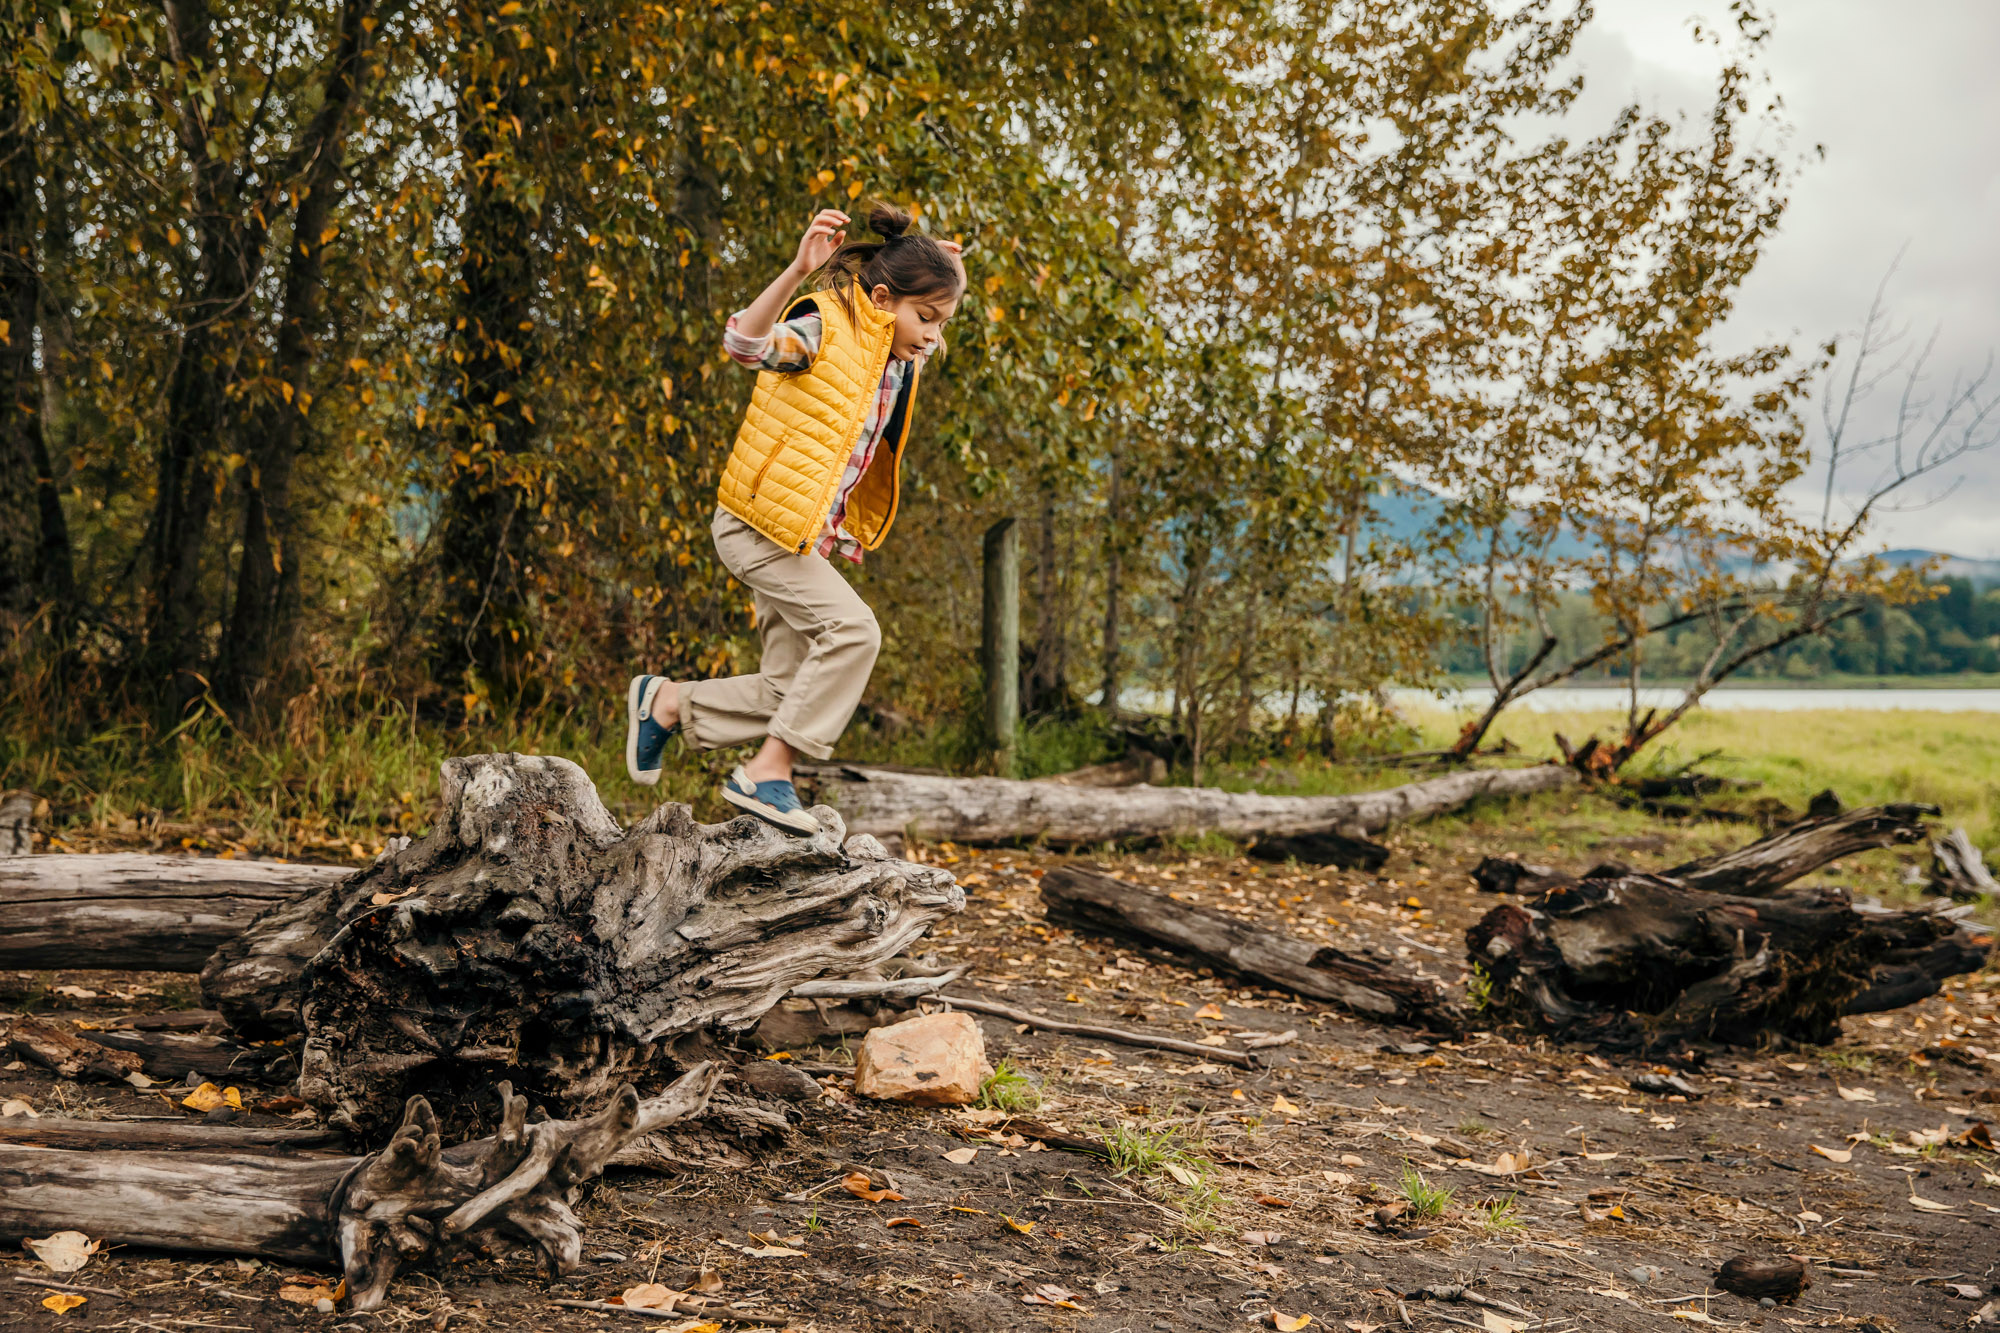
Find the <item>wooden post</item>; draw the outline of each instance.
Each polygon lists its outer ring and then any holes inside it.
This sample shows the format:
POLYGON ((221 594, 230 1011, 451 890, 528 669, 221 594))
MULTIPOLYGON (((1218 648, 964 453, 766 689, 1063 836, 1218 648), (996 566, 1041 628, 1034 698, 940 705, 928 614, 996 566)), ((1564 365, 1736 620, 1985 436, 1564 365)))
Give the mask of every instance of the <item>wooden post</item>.
POLYGON ((988 741, 996 753, 999 773, 1006 775, 1011 771, 1013 743, 1019 712, 1018 682, 1019 632, 1019 544, 1017 520, 1010 517, 998 521, 986 531, 983 544, 984 576, 981 659, 985 685, 985 719, 988 741))

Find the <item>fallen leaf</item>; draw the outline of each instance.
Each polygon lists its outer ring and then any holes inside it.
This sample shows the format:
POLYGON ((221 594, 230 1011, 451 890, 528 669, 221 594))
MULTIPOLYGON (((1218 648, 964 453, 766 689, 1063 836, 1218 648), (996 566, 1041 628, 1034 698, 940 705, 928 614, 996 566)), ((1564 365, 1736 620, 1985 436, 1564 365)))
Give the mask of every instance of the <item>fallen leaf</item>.
POLYGON ((1350 1185, 1353 1181, 1354 1177, 1350 1174, 1342 1172, 1326 1171, 1320 1171, 1323 1178, 1330 1184, 1337 1186, 1343 1186, 1350 1185))
POLYGON ((1169 1176, 1184 1187, 1193 1188, 1199 1184, 1199 1177, 1187 1168, 1178 1163, 1169 1162, 1164 1164, 1163 1168, 1169 1176))
POLYGON ((764 1258, 791 1257, 805 1257, 803 1251, 785 1246, 772 1245, 760 1247, 746 1247, 740 1252, 749 1257, 764 1258))
POLYGON ((1199 1039, 1196 1044, 1207 1047, 1219 1047, 1226 1046, 1229 1040, 1226 1034, 1216 1033, 1199 1039))
POLYGON ((1525 1152, 1518 1154, 1511 1152, 1502 1152, 1492 1166, 1473 1164, 1471 1169, 1493 1176, 1508 1176, 1522 1173, 1530 1170, 1533 1164, 1532 1156, 1525 1152))
POLYGON ((327 1284, 322 1278, 300 1278, 283 1282, 278 1290, 280 1298, 289 1302, 307 1305, 313 1305, 322 1300, 337 1303, 344 1291, 344 1280, 338 1287, 327 1284))
POLYGON ((751 1232, 747 1233, 752 1239, 760 1241, 768 1245, 798 1245, 803 1243, 804 1234, 782 1235, 774 1228, 766 1232, 762 1233, 751 1232))
POLYGON ((1875 1102, 1878 1098, 1873 1091, 1863 1088, 1848 1088, 1841 1085, 1836 1082, 1835 1087, 1840 1098, 1846 1101, 1855 1102, 1875 1102))
POLYGON ((1984 1121, 1974 1123, 1956 1138, 1955 1142, 1991 1152, 1997 1151, 1989 1126, 1984 1121))
POLYGON ((694 1285, 694 1289, 705 1295, 716 1295, 723 1291, 725 1284, 713 1268, 702 1268, 694 1285))
POLYGON ((894 1201, 903 1201, 904 1196, 892 1189, 876 1189, 867 1174, 860 1172, 853 1172, 844 1178, 842 1184, 851 1193, 869 1202, 894 1201))
POLYGON ((1283 1239, 1283 1235, 1274 1231, 1262 1230, 1254 1230, 1241 1233, 1241 1240, 1246 1244, 1259 1247, 1266 1247, 1280 1243, 1283 1239))
POLYGON ((99 993, 94 990, 70 984, 56 986, 51 988, 53 994, 69 998, 82 999, 97 998, 99 993))
POLYGON ((1362 1167, 1366 1165, 1364 1158, 1350 1153, 1341 1155, 1339 1162, 1342 1166, 1355 1167, 1362 1167))
POLYGON ((1054 1306, 1080 1311, 1083 1307, 1075 1302, 1075 1294, 1054 1284, 1042 1284, 1033 1292, 1023 1297, 1023 1303, 1054 1306))
POLYGON ((23 1246, 33 1252, 46 1268, 58 1274, 80 1271, 101 1248, 101 1242, 91 1240, 81 1231, 63 1230, 43 1238, 29 1238, 22 1241, 23 1246))
POLYGON ((39 1114, 30 1103, 22 1099, 12 1098, 0 1104, 0 1117, 16 1117, 39 1118, 39 1114))
POLYGON ((1919 1148, 1931 1146, 1943 1146, 1951 1137, 1948 1126, 1942 1125, 1934 1130, 1909 1131, 1907 1135, 1908 1141, 1919 1148))
POLYGON ((1313 1318, 1309 1313, 1296 1316, 1289 1315, 1273 1310, 1271 1314, 1272 1327, 1280 1333, 1295 1333, 1308 1327, 1313 1323, 1313 1318))
POLYGON ((1519 1333, 1531 1326, 1527 1323, 1504 1318, 1489 1309, 1482 1312, 1482 1324, 1487 1333, 1519 1333))
POLYGON ((399 892, 376 892, 371 897, 371 906, 382 906, 391 904, 417 891, 413 888, 399 892))
POLYGON ((977 1156, 977 1147, 963 1147, 942 1153, 943 1159, 956 1165, 965 1165, 971 1163, 977 1156))
POLYGON ((1617 1152, 1585 1152, 1580 1155, 1586 1160, 1593 1162, 1599 1162, 1613 1160, 1621 1155, 1617 1152))
POLYGON ((1344 1322, 1344 1327, 1352 1333, 1374 1333, 1383 1325, 1357 1320, 1348 1320, 1344 1322))
POLYGON ((1300 1116, 1304 1114, 1299 1107, 1294 1104, 1281 1094, 1275 1095, 1272 1111, 1275 1114, 1294 1116, 1300 1116))
POLYGON ((145 1089, 156 1085, 158 1081, 140 1071, 134 1070, 126 1073, 124 1077, 125 1081, 136 1088, 145 1089))
POLYGON ((642 1283, 627 1288, 609 1302, 635 1309, 660 1309, 673 1311, 684 1293, 657 1283, 642 1283))
POLYGON ((1202 1005, 1193 1016, 1197 1019, 1220 1020, 1225 1019, 1226 1015, 1223 1010, 1213 1003, 1202 1005))
POLYGON ((1713 1325, 1719 1325, 1720 1321, 1716 1320, 1704 1312, 1685 1309, 1678 1309, 1671 1312, 1669 1317, 1689 1322, 1713 1325))
POLYGON ((236 1087, 219 1088, 211 1082, 203 1082, 181 1101, 181 1105, 193 1111, 204 1113, 226 1106, 242 1110, 241 1094, 236 1087))
POLYGON ((87 1304, 87 1297, 69 1293, 59 1293, 47 1296, 40 1302, 44 1307, 59 1314, 64 1314, 87 1304))
POLYGON ((885 1225, 890 1228, 901 1227, 920 1227, 924 1225, 920 1220, 913 1217, 898 1217, 887 1219, 885 1225))
POLYGON ((1271 1208, 1289 1208, 1293 1205, 1289 1200, 1268 1194, 1260 1194, 1255 1197, 1254 1202, 1259 1205, 1271 1208))
POLYGON ((1943 1213, 1956 1211, 1956 1206, 1923 1198, 1912 1193, 1908 1200, 1911 1205, 1922 1211, 1943 1213))
POLYGON ((1037 1224, 1033 1221, 1023 1222, 1002 1213, 1001 1218, 1007 1227, 1023 1235, 1031 1234, 1037 1224))
POLYGON ((1853 1149, 1828 1149, 1816 1144, 1811 1144, 1810 1151, 1835 1163, 1844 1164, 1851 1162, 1853 1154, 1853 1149))

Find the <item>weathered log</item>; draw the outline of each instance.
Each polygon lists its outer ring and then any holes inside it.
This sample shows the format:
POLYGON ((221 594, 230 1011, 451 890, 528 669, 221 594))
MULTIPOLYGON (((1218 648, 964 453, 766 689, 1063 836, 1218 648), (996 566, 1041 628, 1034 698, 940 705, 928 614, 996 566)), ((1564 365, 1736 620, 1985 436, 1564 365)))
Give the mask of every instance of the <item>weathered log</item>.
POLYGON ((1492 910, 1466 934, 1470 959, 1490 977, 1496 1010, 1568 1037, 1590 1037, 1619 1048, 1654 1049, 1692 1039, 1751 1045, 1774 1035, 1821 1045, 1837 1035, 1841 1015, 1880 1001, 1867 999, 1878 985, 1877 968, 1897 970, 1909 999, 1936 992, 1946 978, 1981 966, 1991 950, 1991 936, 1963 929, 1954 915, 1930 911, 1860 911, 1840 889, 1822 888, 1755 899, 1704 892, 1661 877, 1634 874, 1561 886, 1522 906, 1506 904, 1492 910))
POLYGON ((49 1116, 39 1117, 15 1116, 0 1118, 0 1144, 95 1151, 120 1150, 222 1152, 295 1151, 344 1143, 347 1136, 326 1128, 264 1127, 210 1123, 202 1120, 152 1117, 127 1120, 81 1120, 49 1116))
POLYGON ((487 755, 448 761, 443 768, 441 816, 426 838, 396 848, 364 874, 274 910, 219 950, 203 977, 204 991, 239 1031, 304 1028, 300 1093, 339 1128, 376 1133, 408 1094, 424 1094, 449 1121, 470 1112, 468 1101, 503 1071, 529 1094, 564 1112, 597 1100, 618 1082, 659 1077, 698 1057, 708 1032, 746 1032, 796 985, 866 973, 905 950, 943 916, 963 909, 963 893, 946 871, 888 858, 874 838, 846 839, 838 814, 821 810, 822 833, 793 837, 748 816, 720 825, 698 825, 684 805, 665 805, 627 831, 619 828, 578 766, 553 756, 487 755))
POLYGON ((1048 872, 1039 883, 1049 919, 1082 930, 1168 950, 1177 957, 1231 972, 1262 984, 1332 1003, 1377 1022, 1454 1028, 1458 1024, 1437 982, 1403 971, 1390 961, 1366 958, 1253 925, 1228 915, 1189 904, 1099 872, 1066 866, 1048 872))
POLYGON ((41 1020, 22 1018, 13 1022, 7 1031, 7 1048, 22 1060, 42 1066, 61 1078, 114 1083, 126 1081, 130 1075, 143 1069, 143 1059, 136 1054, 109 1048, 41 1020))
POLYGON ((1933 856, 1929 878, 1930 890, 1942 896, 1963 899, 2000 896, 2000 885, 1988 869, 1984 857, 1963 828, 1954 828, 1950 834, 1931 843, 1933 856))
POLYGON ((1331 832, 1318 832, 1295 835, 1260 838, 1248 847, 1248 854, 1253 858, 1274 862, 1296 861, 1305 864, 1374 871, 1386 863, 1391 854, 1389 848, 1364 838, 1331 832))
POLYGON ((1110 789, 1077 788, 1050 782, 981 777, 955 778, 893 772, 876 768, 835 764, 801 769, 817 782, 821 798, 836 806, 855 832, 883 835, 911 832, 923 838, 973 844, 1001 844, 1037 840, 1060 846, 1083 846, 1212 831, 1243 838, 1333 831, 1354 837, 1457 809, 1481 798, 1527 795, 1563 789, 1579 780, 1575 772, 1555 764, 1513 769, 1468 770, 1389 789, 1342 796, 1273 796, 1200 788, 1138 786, 1110 789))
POLYGON ((1476 887, 1481 891, 1493 893, 1538 893, 1558 882, 1567 882, 1566 878, 1550 867, 1520 861, 1510 857, 1487 856, 1471 872, 1476 887))
POLYGON ((240 933, 260 913, 316 887, 338 883, 355 872, 337 867, 145 854, 23 856, 0 860, 0 968, 99 969, 198 972, 216 947, 240 933))
POLYGON ((185 1251, 234 1253, 301 1264, 336 1266, 346 1278, 348 1308, 365 1311, 380 1305, 397 1270, 486 1243, 532 1244, 553 1276, 574 1269, 581 1255, 581 1225, 571 1207, 578 1193, 626 1144, 702 1111, 723 1070, 701 1063, 658 1096, 643 1102, 629 1084, 618 1089, 605 1109, 587 1119, 528 1122, 528 1101, 501 1083, 498 1134, 445 1151, 437 1118, 424 1098, 412 1098, 386 1150, 367 1157, 290 1158, 246 1155, 68 1150, 0 1144, 0 1239, 9 1240, 71 1228, 113 1243, 185 1251))
POLYGON ((1808 817, 1736 850, 1695 860, 1660 873, 1690 889, 1752 897, 1773 894, 1785 885, 1844 856, 1873 849, 1920 843, 1929 835, 1922 818, 1939 814, 1937 806, 1903 803, 1861 809, 1828 816, 1808 817))
POLYGON ((76 1033, 78 1037, 108 1048, 132 1054, 140 1058, 142 1072, 155 1079, 177 1082, 192 1074, 219 1082, 229 1081, 270 1083, 289 1080, 297 1076, 297 1043, 267 1042, 251 1045, 220 1034, 147 1031, 112 1028, 76 1033))

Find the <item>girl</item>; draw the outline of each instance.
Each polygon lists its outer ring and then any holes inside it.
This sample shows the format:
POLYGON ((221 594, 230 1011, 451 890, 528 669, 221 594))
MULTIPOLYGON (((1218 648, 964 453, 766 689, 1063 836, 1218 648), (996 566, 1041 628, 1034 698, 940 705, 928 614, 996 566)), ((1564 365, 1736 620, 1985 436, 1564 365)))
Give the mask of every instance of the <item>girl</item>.
POLYGON ((848 215, 828 208, 812 219, 791 265, 747 308, 731 318, 722 342, 730 357, 761 372, 722 479, 712 533, 723 566, 752 591, 762 650, 758 674, 678 683, 642 673, 628 687, 627 771, 641 785, 658 783, 665 743, 678 730, 703 750, 763 740, 763 745, 724 782, 723 798, 775 825, 803 835, 818 832, 819 822, 802 807, 791 779, 797 754, 827 759, 862 697, 881 637, 874 615, 827 560, 833 553, 857 564, 886 537, 897 510, 899 468, 921 370, 965 290, 958 245, 908 233, 908 215, 879 205, 868 220, 881 242, 846 244, 848 215), (798 284, 818 270, 818 291, 787 307, 798 284))

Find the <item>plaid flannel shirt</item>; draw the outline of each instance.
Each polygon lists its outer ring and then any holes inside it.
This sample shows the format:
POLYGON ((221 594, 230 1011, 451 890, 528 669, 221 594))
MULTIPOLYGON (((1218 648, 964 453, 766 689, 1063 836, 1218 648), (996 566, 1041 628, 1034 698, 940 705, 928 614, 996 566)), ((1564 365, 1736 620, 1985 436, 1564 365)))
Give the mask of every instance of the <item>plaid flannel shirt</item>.
MULTIPOLYGON (((870 466, 913 365, 891 357, 852 449, 815 549, 823 558, 837 553, 857 565, 863 561, 862 545, 843 528, 850 493, 870 466)), ((749 368, 791 374, 809 369, 820 348, 823 332, 822 318, 814 311, 775 324, 770 334, 761 339, 748 337, 737 330, 741 313, 730 318, 723 337, 724 349, 733 360, 749 368)))

